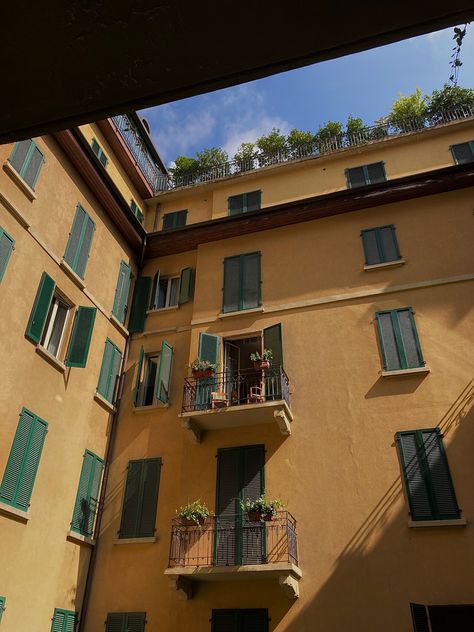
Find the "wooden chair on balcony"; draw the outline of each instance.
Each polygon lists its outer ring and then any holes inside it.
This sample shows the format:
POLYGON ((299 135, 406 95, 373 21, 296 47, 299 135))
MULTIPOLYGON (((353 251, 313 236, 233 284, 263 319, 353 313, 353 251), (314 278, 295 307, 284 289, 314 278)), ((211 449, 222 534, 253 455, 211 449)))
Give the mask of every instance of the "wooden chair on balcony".
POLYGON ((215 409, 227 407, 231 404, 230 403, 227 393, 224 391, 216 391, 211 393, 211 409, 215 409))
POLYGON ((265 402, 265 398, 263 384, 260 386, 251 386, 249 390, 248 403, 261 403, 265 402))

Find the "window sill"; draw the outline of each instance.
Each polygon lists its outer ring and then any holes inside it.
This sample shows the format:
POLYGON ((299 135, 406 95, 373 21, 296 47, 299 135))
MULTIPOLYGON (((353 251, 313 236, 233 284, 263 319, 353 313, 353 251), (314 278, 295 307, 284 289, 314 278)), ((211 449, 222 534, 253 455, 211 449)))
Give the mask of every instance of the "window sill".
POLYGON ((36 195, 34 191, 23 179, 19 174, 13 167, 7 159, 3 166, 4 171, 6 172, 22 191, 30 201, 36 200, 36 195))
POLYGON ((110 320, 115 327, 126 337, 128 337, 129 336, 129 332, 127 328, 112 314, 110 316, 110 320))
POLYGON ((83 545, 93 547, 97 541, 89 537, 73 531, 68 531, 66 537, 67 540, 83 545))
POLYGON ((154 309, 147 310, 147 315, 149 315, 158 314, 163 312, 174 311, 179 309, 179 305, 175 305, 171 306, 162 308, 154 309))
POLYGON ((169 408, 169 402, 165 404, 164 403, 160 403, 151 405, 141 406, 134 406, 133 411, 135 413, 140 413, 153 412, 158 410, 165 409, 169 408))
POLYGON ((406 263, 405 259, 401 258, 400 259, 388 262, 378 263, 379 264, 364 265, 364 270, 367 271, 382 269, 388 267, 397 267, 402 265, 406 263))
POLYGON ((20 520, 26 523, 30 520, 30 515, 29 511, 25 511, 12 506, 7 504, 3 502, 0 502, 0 514, 15 518, 20 520))
POLYGON ((411 528, 429 528, 452 527, 463 527, 467 526, 467 520, 464 518, 460 518, 456 519, 438 520, 414 521, 409 518, 408 525, 411 528))
POLYGON ((38 344, 35 349, 38 354, 42 357, 56 369, 61 373, 65 373, 67 368, 65 364, 59 360, 42 346, 38 344))
POLYGON ((0 201, 10 213, 20 224, 22 226, 26 229, 30 228, 30 224, 28 220, 0 191, 0 201))
POLYGON ((259 307, 250 309, 234 311, 235 312, 222 312, 218 314, 218 319, 223 319, 233 317, 243 316, 256 313, 264 313, 264 306, 259 307))
POLYGON ((76 285, 82 290, 86 287, 84 281, 79 276, 69 265, 64 259, 61 259, 60 266, 76 285))
POLYGON ((151 544, 156 542, 157 538, 155 537, 144 537, 140 538, 117 538, 113 540, 113 544, 116 545, 139 544, 151 544))
POLYGON ((385 370, 381 372, 382 377, 389 377, 406 376, 420 374, 425 374, 430 372, 430 368, 427 366, 422 366, 424 367, 419 367, 408 369, 395 370, 389 371, 385 371, 385 370))
POLYGON ((94 395, 94 400, 98 402, 102 407, 110 413, 113 414, 116 412, 116 407, 101 395, 100 394, 96 392, 94 395))

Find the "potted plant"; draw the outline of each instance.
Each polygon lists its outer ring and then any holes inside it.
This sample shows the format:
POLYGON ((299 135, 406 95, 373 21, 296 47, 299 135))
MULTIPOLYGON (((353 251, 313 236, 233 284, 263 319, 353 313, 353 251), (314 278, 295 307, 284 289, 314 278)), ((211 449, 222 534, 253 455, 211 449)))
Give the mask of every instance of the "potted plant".
POLYGON ((254 364, 254 368, 258 371, 269 368, 273 358, 273 354, 271 349, 264 349, 261 355, 257 352, 250 355, 250 359, 254 364))
POLYGON ((198 357, 191 365, 191 369, 193 377, 197 379, 201 379, 212 378, 215 374, 217 367, 217 365, 210 362, 206 360, 200 360, 198 357))
POLYGON ((207 518, 213 515, 211 511, 207 507, 207 506, 198 499, 198 500, 183 506, 176 510, 176 515, 180 522, 181 526, 202 526, 207 518))
POLYGON ((246 513, 250 522, 271 521, 276 511, 284 506, 281 500, 277 499, 273 500, 269 500, 266 496, 265 491, 261 496, 255 500, 248 499, 245 501, 240 501, 241 507, 246 513))

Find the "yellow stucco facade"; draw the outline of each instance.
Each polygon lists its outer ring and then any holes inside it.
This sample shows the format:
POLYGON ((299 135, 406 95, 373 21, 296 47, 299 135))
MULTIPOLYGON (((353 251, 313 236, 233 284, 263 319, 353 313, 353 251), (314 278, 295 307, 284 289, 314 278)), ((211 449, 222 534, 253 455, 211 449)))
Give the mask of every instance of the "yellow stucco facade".
MULTIPOLYGON (((142 264, 53 139, 37 139, 46 158, 31 201, 5 168, 0 175, 0 226, 15 239, 15 248, 0 285, 2 356, 16 359, 3 364, 1 470, 6 465, 22 406, 49 422, 27 521, 0 508, 1 549, 0 592, 7 604, 0 626, 1 632, 49 632, 54 607, 78 612, 82 631, 215 632, 413 631, 410 603, 437 606, 474 605, 474 514, 472 452, 474 336, 473 184, 448 185, 467 166, 455 168, 450 146, 474 139, 473 119, 342 151, 162 193, 140 203, 148 236, 142 264), (279 497, 296 521, 296 538, 288 515, 254 528, 263 536, 253 563, 218 562, 220 546, 230 534, 221 521, 224 454, 250 446, 264 446, 260 488, 271 498, 279 497), (247 227, 230 238, 212 233, 212 221, 227 216, 227 197, 260 189, 262 209, 346 190, 346 169, 384 161, 387 183, 347 192, 367 202, 338 214, 252 231, 247 227), (73 304, 98 308, 86 367, 58 369, 40 355, 24 334, 42 271, 49 273, 73 304), (410 509, 398 433, 438 428, 441 433, 460 515, 419 519, 410 509), (91 544, 67 538, 85 449, 103 457, 109 444, 109 458, 99 527, 91 544), (422 361, 394 371, 378 329, 376 314, 412 308, 422 361), (258 302, 249 309, 231 309, 223 296, 225 259, 259 252, 258 302), (96 228, 82 290, 61 265, 77 201, 93 216, 96 228), (120 261, 130 262, 133 276, 148 279, 140 326, 127 321, 131 336, 111 318, 120 261), (107 337, 126 354, 115 416, 94 398, 107 337), (176 229, 176 245, 167 241, 168 255, 149 256, 146 248, 160 249, 162 215, 187 209, 187 225, 207 223, 194 247, 177 246, 188 228, 176 229), (282 367, 290 385, 286 394, 282 373, 252 373, 249 351, 262 351, 267 330, 281 324, 282 367), (399 252, 391 261, 367 265, 360 231, 389 225, 395 231, 399 252), (132 508, 132 463, 159 460, 158 481, 141 491, 139 507, 148 507, 148 528, 141 528, 140 508, 132 508), (216 342, 217 373, 209 387, 191 377, 190 364, 203 350, 203 334, 216 342), (217 515, 199 528, 176 523, 176 509, 198 498, 217 515), (400 198, 373 204, 370 196, 389 196, 392 181, 410 176, 420 181, 399 185, 400 198), (182 298, 183 270, 193 269, 193 292, 182 298), (164 378, 164 343, 173 349, 169 381, 164 378), (242 612, 257 609, 262 622, 245 625, 242 612), (442 191, 429 189, 439 173, 446 172, 442 191), (211 390, 227 398, 224 407, 213 406, 211 390), (94 558, 83 606, 86 577, 93 548, 94 558), (172 280, 181 278, 178 294, 172 298, 172 280), (159 232, 151 234, 159 205, 159 232), (135 519, 133 527, 124 523, 126 514, 135 519), (18 215, 28 219, 29 229, 19 223, 18 215), (232 619, 219 623, 225 610, 232 619)), ((97 129, 86 129, 83 137, 100 140, 117 174, 108 167, 126 201, 138 195, 97 129)), ((12 147, 0 147, 0 163, 8 160, 12 147)), ((255 278, 238 287, 243 300, 255 278)), ((433 632, 456 628, 437 627, 431 610, 433 632)), ((246 220, 258 222, 257 211, 246 220)))

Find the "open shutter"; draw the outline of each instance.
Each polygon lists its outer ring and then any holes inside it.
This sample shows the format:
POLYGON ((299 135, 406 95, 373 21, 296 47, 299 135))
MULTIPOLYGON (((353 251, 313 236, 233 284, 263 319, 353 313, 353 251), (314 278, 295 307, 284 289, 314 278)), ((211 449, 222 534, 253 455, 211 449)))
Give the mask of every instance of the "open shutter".
POLYGON ((140 488, 142 472, 144 465, 144 461, 129 461, 128 468, 123 507, 119 534, 121 538, 130 538, 137 537, 139 512, 140 508, 140 488))
POLYGON ((85 224, 83 228, 82 238, 77 258, 75 269, 76 273, 82 278, 84 278, 85 271, 90 251, 91 244, 95 228, 95 224, 91 218, 86 213, 85 224))
POLYGON ((9 260, 14 247, 14 240, 5 232, 0 227, 0 281, 2 280, 9 260))
POLYGON ((146 459, 143 466, 141 486, 142 490, 141 512, 138 529, 138 537, 153 537, 155 533, 155 527, 161 467, 161 458, 146 459))
POLYGON ((98 511, 99 495, 102 477, 103 467, 103 460, 94 455, 95 457, 94 465, 90 479, 89 498, 90 507, 88 527, 88 533, 92 536, 94 533, 94 529, 95 517, 98 511))
POLYGON ((282 330, 282 326, 280 322, 278 324, 268 327, 263 330, 263 341, 265 349, 271 349, 273 354, 272 367, 276 370, 283 366, 282 330))
POLYGON ((160 275, 160 271, 158 270, 153 277, 153 279, 150 298, 149 309, 153 310, 158 308, 159 286, 160 275))
POLYGON ((90 509, 89 496, 90 480, 94 468, 95 460, 94 455, 87 451, 84 454, 78 489, 71 524, 71 530, 88 536, 89 513, 90 509))
POLYGON ((455 519, 460 517, 460 513, 450 473, 448 464, 439 430, 438 428, 431 430, 427 430, 419 431, 423 445, 433 495, 433 499, 435 506, 435 517, 439 519, 455 519))
POLYGON ((240 270, 241 264, 241 260, 239 256, 235 257, 228 257, 224 259, 224 277, 223 300, 223 312, 229 312, 238 311, 240 308, 240 278, 241 274, 240 270))
POLYGON ((120 375, 120 371, 122 362, 122 354, 116 346, 114 353, 112 365, 110 385, 109 392, 109 401, 114 404, 117 398, 117 393, 118 379, 120 375))
POLYGON ((167 342, 163 340, 161 349, 159 373, 157 383, 157 387, 156 396, 159 401, 166 403, 169 401, 169 393, 171 369, 173 352, 173 349, 167 342))
POLYGON ((241 285, 241 309, 249 309, 258 307, 261 303, 260 299, 261 281, 261 253, 257 252, 244 255, 241 263, 242 267, 241 274, 242 278, 241 285))
POLYGON ((137 367, 137 373, 135 382, 134 393, 134 403, 136 407, 138 404, 139 393, 141 382, 141 378, 143 366, 144 358, 144 347, 141 345, 137 367))
POLYGON ((16 500, 15 505, 20 508, 27 510, 29 506, 33 488, 45 439, 47 428, 47 423, 36 416, 30 431, 29 442, 26 453, 24 457, 23 466, 19 482, 17 486, 16 500))
POLYGON ((6 598, 2 596, 0 596, 0 621, 1 621, 4 610, 5 610, 6 598))
POLYGON ((411 615, 413 624, 413 628, 414 632, 430 632, 430 626, 429 626, 427 610, 425 605, 413 603, 410 603, 411 615))
POLYGON ((98 393, 105 398, 108 399, 110 388, 110 381, 112 362, 115 348, 112 342, 108 338, 105 343, 104 353, 101 368, 97 390, 98 393))
POLYGON ((71 230, 69 236, 64 257, 64 260, 68 263, 71 268, 75 270, 77 255, 81 240, 84 224, 87 214, 83 207, 79 204, 77 204, 74 218, 71 230))
POLYGON ((149 277, 138 277, 135 284, 134 292, 128 329, 130 333, 135 333, 144 331, 148 301, 148 297, 150 292, 151 278, 149 277))
POLYGON ((238 541, 236 537, 236 529, 239 525, 239 515, 240 507, 238 503, 239 491, 240 450, 236 448, 218 449, 216 493, 216 529, 215 552, 215 566, 231 566, 237 564, 237 552, 236 548, 238 541))
POLYGON ((35 343, 39 344, 42 336, 47 316, 54 292, 55 286, 55 282, 49 275, 44 272, 41 278, 33 307, 27 327, 26 336, 35 343))
POLYGON ((204 333, 200 333, 199 342, 199 346, 198 355, 200 360, 206 360, 214 364, 218 364, 219 337, 215 335, 211 334, 204 333))
POLYGON ((194 276, 192 268, 189 267, 182 269, 180 278, 179 299, 179 305, 189 302, 192 297, 193 291, 193 278, 194 276))
POLYGON ((423 470, 423 454, 418 448, 415 431, 409 432, 398 433, 397 437, 399 442, 406 487, 409 502, 411 518, 414 520, 432 520, 433 516, 430 499, 429 492, 423 470))
MULTIPOLYGON (((240 495, 242 500, 256 500, 264 492, 264 472, 265 450, 263 445, 245 447, 242 451, 242 475, 240 495)), ((263 523, 249 522, 246 514, 244 512, 243 517, 242 547, 241 564, 261 564, 264 558, 265 540, 265 527, 263 523)))
POLYGON ((126 625, 126 613, 108 613, 106 623, 106 632, 126 632, 125 623, 126 625))
POLYGON ((24 409, 21 414, 15 435, 0 489, 0 500, 9 504, 14 504, 16 499, 16 491, 19 483, 28 446, 29 439, 35 418, 36 417, 24 409))
POLYGON ((112 312, 113 314, 121 324, 124 324, 126 315, 127 305, 127 300, 129 291, 131 276, 131 267, 125 262, 121 260, 118 279, 116 288, 113 308, 112 312))
POLYGON ((95 320, 97 309, 95 308, 80 306, 77 311, 70 342, 65 363, 67 366, 85 368, 86 364, 95 320))

